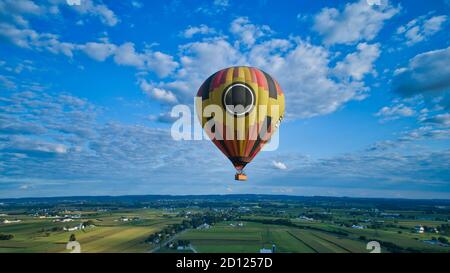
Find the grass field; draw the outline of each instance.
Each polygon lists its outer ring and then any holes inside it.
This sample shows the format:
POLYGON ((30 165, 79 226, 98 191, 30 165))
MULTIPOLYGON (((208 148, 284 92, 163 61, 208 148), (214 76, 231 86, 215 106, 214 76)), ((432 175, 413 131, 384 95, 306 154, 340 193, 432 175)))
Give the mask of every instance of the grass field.
POLYGON ((149 210, 141 210, 131 212, 127 211, 106 214, 94 219, 95 227, 74 231, 47 231, 50 227, 75 226, 85 220, 75 221, 67 223, 55 223, 50 219, 38 219, 30 217, 20 217, 22 223, 4 224, 0 226, 0 233, 9 234, 14 234, 14 239, 6 241, 0 241, 0 252, 71 252, 65 248, 71 234, 75 235, 77 241, 80 243, 82 252, 147 252, 151 247, 144 242, 148 235, 163 228, 169 224, 178 223, 180 220, 176 218, 165 218, 162 213, 149 210), (139 217, 140 220, 126 223, 117 220, 123 216, 130 217, 139 217))
POLYGON ((192 245, 200 252, 222 253, 235 252, 247 252, 254 253, 259 251, 262 247, 271 248, 274 243, 278 252, 295 253, 361 252, 365 252, 365 244, 361 241, 339 238, 328 234, 324 232, 312 231, 296 228, 290 228, 282 226, 245 222, 243 227, 231 227, 229 222, 224 222, 206 230, 191 230, 180 236, 180 239, 190 240, 192 245))
POLYGON ((211 208, 208 199, 208 206, 200 207, 201 201, 189 201, 181 207, 175 208, 169 206, 162 208, 156 203, 157 208, 125 208, 108 205, 108 209, 99 209, 97 204, 86 207, 78 205, 76 209, 57 208, 49 214, 48 209, 41 209, 36 214, 33 205, 20 206, 6 210, 0 210, 0 235, 13 235, 12 239, 0 241, 0 253, 19 252, 44 252, 67 253, 66 246, 72 233, 81 246, 81 251, 87 253, 110 252, 141 252, 178 253, 189 252, 212 253, 258 253, 262 247, 271 249, 274 244, 278 253, 368 253, 367 242, 374 240, 380 242, 382 252, 450 252, 450 246, 436 243, 439 240, 450 240, 449 236, 429 229, 424 234, 414 233, 414 228, 419 225, 430 228, 446 225, 450 220, 448 213, 442 209, 438 209, 432 214, 428 213, 435 208, 430 206, 427 211, 401 210, 384 210, 385 213, 398 214, 397 218, 386 217, 370 208, 366 209, 316 207, 314 203, 308 207, 288 202, 266 203, 263 207, 250 202, 246 206, 244 212, 237 212, 235 201, 219 204, 225 208, 211 208), (70 222, 58 222, 47 216, 56 214, 72 219, 70 222), (62 228, 72 228, 88 221, 90 226, 82 230, 66 231, 62 228), (183 241, 188 241, 192 249, 178 250, 176 245, 183 241), (205 223, 211 223, 210 228, 195 229, 205 223), (18 223, 3 223, 2 219, 22 221, 18 223), (356 223, 363 228, 352 228, 356 223), (306 214, 317 219, 302 216, 306 214))

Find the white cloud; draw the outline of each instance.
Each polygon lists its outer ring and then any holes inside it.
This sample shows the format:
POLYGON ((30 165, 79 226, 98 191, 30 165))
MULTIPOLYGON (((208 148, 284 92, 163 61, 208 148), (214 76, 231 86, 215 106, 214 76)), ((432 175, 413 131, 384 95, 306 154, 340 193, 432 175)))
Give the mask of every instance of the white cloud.
MULTIPOLYGON (((363 99, 368 89, 364 84, 363 79, 366 74, 376 74, 373 65, 380 53, 378 44, 371 45, 364 43, 359 44, 356 51, 347 55, 333 67, 330 63, 334 56, 327 48, 314 45, 297 37, 292 37, 288 39, 267 39, 261 42, 255 41, 255 43, 249 50, 239 51, 240 45, 224 37, 217 37, 180 45, 180 67, 173 75, 173 79, 162 81, 155 85, 159 88, 171 91, 180 102, 191 103, 194 95, 203 81, 214 72, 233 65, 248 65, 261 68, 276 78, 286 95, 287 101, 287 118, 305 118, 332 113, 349 101, 363 99)), ((254 25, 247 21, 249 25, 254 25)))
POLYGON ((132 1, 131 4, 134 8, 142 8, 143 6, 142 2, 136 1, 132 1))
POLYGON ((229 6, 229 0, 214 0, 213 4, 216 6, 225 8, 229 6))
POLYGON ((229 8, 230 4, 229 5, 229 0, 215 0, 212 2, 212 6, 210 3, 208 4, 203 5, 197 8, 196 11, 199 12, 203 13, 207 15, 215 15, 223 12, 229 8))
POLYGON ((209 27, 206 25, 202 24, 198 26, 190 26, 182 32, 183 37, 188 38, 192 38, 194 35, 199 34, 204 34, 202 35, 209 34, 213 34, 216 32, 214 28, 209 27))
POLYGON ((443 24, 449 17, 445 15, 441 15, 439 16, 432 16, 434 17, 426 16, 421 16, 409 22, 404 26, 400 26, 397 30, 397 35, 404 35, 403 39, 406 41, 406 45, 411 46, 419 42, 427 40, 431 36, 441 30, 443 24))
POLYGON ((277 161, 272 161, 273 168, 274 166, 276 169, 285 170, 287 169, 287 167, 284 163, 277 161))
POLYGON ((16 89, 17 87, 16 83, 9 77, 8 76, 0 75, 0 86, 2 86, 7 89, 10 90, 16 89))
POLYGON ((130 42, 128 42, 121 45, 116 49, 114 57, 114 61, 118 64, 120 65, 133 66, 137 68, 143 68, 145 64, 145 55, 136 52, 134 47, 134 43, 130 42))
POLYGON ((6 152, 21 153, 31 155, 35 154, 46 155, 52 155, 63 154, 67 153, 68 149, 64 144, 38 140, 21 136, 14 136, 9 138, 9 142, 4 142, 0 143, 0 150, 6 152))
MULTIPOLYGON (((263 69, 274 76, 280 84, 288 99, 286 102, 287 117, 294 118, 306 118, 321 115, 328 114, 337 110, 342 105, 348 101, 362 99, 367 89, 361 81, 351 80, 353 75, 345 74, 353 71, 340 69, 341 77, 351 79, 349 80, 338 81, 332 77, 335 72, 333 68, 330 64, 330 53, 326 48, 313 45, 306 41, 297 38, 293 40, 282 40, 276 39, 267 41, 256 46, 249 53, 249 64, 263 69)), ((355 74, 359 80, 364 74, 369 72, 367 69, 355 74)), ((371 67, 370 63, 367 63, 367 67, 371 67)))
POLYGON ((380 44, 374 44, 370 45, 365 43, 361 43, 357 45, 357 52, 351 53, 346 56, 343 61, 338 62, 335 67, 334 71, 338 76, 345 77, 352 77, 356 80, 362 80, 364 76, 369 73, 376 74, 373 65, 374 61, 380 56, 380 44))
MULTIPOLYGON (((5 31, 1 33, 20 46, 34 48, 38 50, 45 49, 55 53, 63 53, 70 57, 76 49, 82 51, 94 60, 103 61, 112 56, 115 63, 136 68, 141 72, 154 71, 160 78, 169 77, 164 80, 148 86, 139 81, 141 89, 153 98, 170 104, 175 102, 192 103, 192 97, 205 79, 214 72, 233 65, 249 65, 261 68, 274 76, 280 83, 289 100, 287 102, 287 118, 305 118, 334 112, 347 102, 364 98, 368 88, 364 86, 363 77, 368 74, 376 74, 373 65, 379 54, 379 45, 362 43, 357 46, 357 51, 350 53, 341 60, 337 60, 336 66, 332 67, 330 63, 335 56, 327 48, 314 45, 297 37, 286 39, 265 39, 265 41, 251 40, 237 36, 241 40, 254 45, 241 53, 239 44, 222 36, 189 43, 179 46, 179 63, 173 57, 158 51, 152 51, 148 47, 140 51, 136 49, 134 43, 128 42, 118 46, 104 39, 99 42, 88 42, 84 44, 77 44, 62 42, 54 34, 40 34, 30 29, 18 29, 6 24, 5 31)), ((264 28, 253 24, 246 18, 241 17, 232 22, 230 29, 236 28, 236 23, 246 31, 257 32, 264 28)), ((0 27, 5 27, 4 22, 0 27)))
POLYGON ((321 35, 322 35, 326 44, 349 44, 361 41, 369 41, 374 39, 381 29, 385 21, 391 18, 399 12, 400 8, 394 7, 388 3, 379 5, 369 5, 366 0, 361 0, 357 2, 346 4, 344 9, 341 11, 335 8, 323 8, 314 18, 314 24, 313 29, 321 35))
POLYGON ((163 123, 172 123, 178 119, 178 117, 173 117, 171 114, 171 112, 163 112, 165 113, 161 113, 158 115, 150 115, 148 120, 155 121, 163 123))
POLYGON ((434 116, 423 120, 422 122, 425 123, 435 124, 441 126, 450 126, 450 114, 448 113, 444 113, 442 114, 438 114, 434 116))
POLYGON ((232 21, 230 28, 230 32, 237 36, 241 42, 247 46, 252 46, 258 39, 269 35, 273 33, 269 26, 265 25, 260 26, 252 24, 247 17, 239 17, 232 21))
POLYGON ((221 38, 216 39, 210 39, 198 42, 193 42, 180 46, 180 66, 174 75, 174 80, 170 80, 164 81, 158 84, 159 87, 166 90, 171 90, 177 97, 179 101, 187 103, 192 103, 192 97, 198 89, 202 82, 211 74, 226 67, 239 64, 244 64, 245 60, 238 50, 233 47, 229 42, 221 38))
POLYGON ((415 110, 410 107, 403 104, 399 104, 390 107, 386 106, 380 109, 380 110, 374 115, 382 118, 382 121, 393 120, 397 119, 401 117, 409 117, 415 115, 415 110))
POLYGON ((160 77, 165 77, 171 74, 179 65, 173 58, 172 56, 158 51, 153 52, 151 51, 147 51, 146 54, 147 58, 146 62, 147 68, 153 71, 160 77))
POLYGON ((5 14, 9 13, 20 14, 28 14, 39 15, 43 13, 44 9, 37 5, 32 1, 28 0, 2 0, 4 1, 0 1, 0 12, 5 14))
POLYGON ((393 89, 399 94, 406 97, 411 97, 417 95, 421 95, 435 99, 436 98, 445 106, 450 110, 450 66, 448 65, 450 62, 450 47, 447 48, 421 53, 410 59, 407 66, 397 69, 393 81, 393 89))
MULTIPOLYGON (((129 194, 150 192, 161 194, 219 193, 225 191, 223 180, 232 180, 232 173, 222 166, 230 163, 216 149, 210 150, 212 144, 203 141, 189 142, 173 141, 168 130, 112 122, 104 123, 96 119, 96 107, 85 100, 68 95, 22 92, 5 97, 0 108, 8 123, 28 122, 45 127, 47 131, 24 136, 2 132, 0 144, 0 182, 19 191, 21 185, 28 185, 35 195, 97 194, 96 189, 103 194, 129 194), (180 181, 179 176, 191 177, 193 181, 180 181), (104 183, 112 190, 105 190, 104 183)), ((259 181, 258 192, 302 193, 298 186, 299 180, 304 187, 315 186, 315 195, 328 189, 339 190, 353 189, 349 193, 359 189, 367 191, 390 188, 387 192, 393 193, 406 188, 426 195, 428 190, 436 192, 448 192, 450 151, 424 152, 409 148, 409 154, 369 152, 365 151, 319 159, 314 159, 295 154, 277 154, 292 163, 288 167, 268 153, 260 155, 262 160, 256 160, 249 166, 252 178, 259 181), (275 167, 284 171, 273 171, 275 167), (272 184, 276 179, 277 185, 272 184)), ((437 137, 450 136, 448 130, 435 130, 423 129, 415 135, 419 138, 429 136, 437 137)), ((13 197, 12 192, 2 190, 3 197, 13 197)), ((235 188, 232 192, 240 192, 246 188, 235 188)), ((255 191, 254 187, 248 187, 248 191, 255 191)))
POLYGON ((80 14, 89 16, 98 17, 103 24, 110 26, 116 25, 119 21, 115 13, 104 4, 98 1, 88 0, 82 0, 80 5, 68 5, 67 0, 56 0, 40 1, 39 5, 32 1, 28 0, 2 0, 0 3, 0 13, 4 14, 7 17, 11 18, 20 25, 27 26, 29 22, 23 17, 28 15, 35 16, 56 15, 60 15, 60 7, 78 12, 80 14))
MULTIPOLYGON (((190 143, 173 141, 168 130, 111 122, 102 122, 97 120, 97 107, 82 99, 68 95, 27 92, 17 92, 6 95, 0 106, 2 123, 30 122, 37 127, 41 126, 48 130, 41 132, 30 132, 26 135, 15 132, 2 132, 0 136, 0 180, 2 184, 5 180, 18 182, 17 187, 25 184, 38 187, 50 183, 64 185, 64 191, 79 190, 83 185, 92 190, 92 185, 106 181, 122 188, 130 182, 136 185, 151 185, 158 188, 164 180, 165 188, 170 187, 170 181, 178 183, 180 174, 187 175, 196 175, 199 179, 206 178, 210 173, 203 175, 200 169, 208 163, 213 165, 208 170, 215 173, 226 173, 221 166, 227 160, 220 156, 220 151, 210 151, 205 147, 210 144, 205 141, 190 143), (198 162, 194 168, 190 162, 198 162), (218 156, 210 156, 211 152, 218 156), (207 150, 209 156, 204 156, 207 150)), ((220 183, 219 179, 211 179, 208 183, 220 183)))
POLYGON ((71 43, 63 42, 59 41, 59 37, 57 35, 48 33, 39 33, 33 30, 28 28, 24 28, 20 29, 15 26, 8 23, 0 23, 0 36, 3 36, 10 40, 13 43, 20 47, 26 48, 30 48, 45 49, 55 54, 61 53, 69 57, 73 57, 73 52, 72 52, 75 47, 75 45, 71 43))
POLYGON ((141 80, 140 87, 142 91, 152 98, 162 102, 172 104, 177 103, 177 99, 175 95, 170 91, 166 90, 156 87, 144 80, 141 80))
POLYGON ((40 33, 28 28, 19 28, 8 23, 0 23, 0 36, 4 36, 17 46, 30 49, 40 50, 44 49, 55 54, 63 54, 69 57, 73 57, 74 51, 80 50, 93 59, 97 61, 103 61, 112 55, 116 64, 127 66, 131 66, 141 70, 152 71, 156 73, 159 77, 164 77, 169 75, 178 67, 178 63, 174 61, 173 57, 164 53, 157 51, 153 51, 146 49, 141 52, 136 51, 134 43, 126 42, 119 46, 112 43, 105 39, 101 42, 88 42, 84 44, 79 44, 61 41, 57 35, 49 33, 40 33))
MULTIPOLYGON (((103 4, 96 4, 94 1, 90 0, 82 0, 80 5, 75 5, 69 6, 81 14, 99 17, 102 23, 109 26, 113 26, 117 24, 119 20, 114 12, 105 5, 103 4)), ((66 3, 63 4, 67 5, 66 3)))
POLYGON ((21 185, 19 188, 19 189, 24 190, 26 190, 30 188, 30 186, 28 185, 21 185))
POLYGON ((136 51, 133 43, 127 42, 116 48, 114 52, 114 60, 118 65, 132 66, 139 69, 146 69, 154 71, 159 77, 164 77, 172 73, 173 70, 178 67, 178 63, 174 61, 172 56, 163 53, 158 51, 154 52, 147 50, 142 53, 136 51))
POLYGON ((82 46, 82 50, 90 57, 95 60, 99 61, 103 61, 114 53, 116 49, 116 45, 109 43, 105 43, 89 42, 82 46))

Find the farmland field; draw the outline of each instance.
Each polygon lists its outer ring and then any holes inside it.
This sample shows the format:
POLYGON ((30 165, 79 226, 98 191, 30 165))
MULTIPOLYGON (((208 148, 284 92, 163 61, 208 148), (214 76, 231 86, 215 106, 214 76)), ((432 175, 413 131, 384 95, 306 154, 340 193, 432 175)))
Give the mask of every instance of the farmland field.
POLYGON ((72 221, 67 224, 59 223, 55 223, 49 219, 35 219, 28 217, 23 217, 22 223, 14 223, 6 225, 0 225, 0 233, 7 234, 11 233, 14 234, 14 239, 6 241, 0 241, 0 252, 71 252, 65 248, 71 234, 74 234, 76 239, 80 244, 83 252, 148 252, 149 246, 143 242, 149 234, 160 230, 167 225, 179 222, 179 219, 169 218, 163 218, 162 214, 152 213, 140 210, 136 211, 110 214, 103 215, 93 220, 93 227, 85 228, 81 230, 71 231, 47 231, 49 227, 76 226, 83 221, 72 221), (127 215, 127 217, 143 217, 132 222, 126 223, 119 220, 122 215, 127 215))
POLYGON ((332 199, 297 198, 293 200, 280 197, 276 200, 252 197, 230 199, 206 196, 202 198, 158 199, 151 198, 135 201, 127 197, 126 201, 97 199, 77 201, 19 200, 2 200, 0 208, 0 252, 45 252, 68 253, 66 246, 69 241, 77 241, 85 253, 113 252, 204 253, 258 253, 261 249, 283 253, 368 253, 367 243, 371 241, 379 242, 382 252, 450 252, 449 238, 450 226, 450 205, 446 201, 438 206, 431 201, 421 201, 420 206, 397 200, 387 201, 366 200, 332 199))

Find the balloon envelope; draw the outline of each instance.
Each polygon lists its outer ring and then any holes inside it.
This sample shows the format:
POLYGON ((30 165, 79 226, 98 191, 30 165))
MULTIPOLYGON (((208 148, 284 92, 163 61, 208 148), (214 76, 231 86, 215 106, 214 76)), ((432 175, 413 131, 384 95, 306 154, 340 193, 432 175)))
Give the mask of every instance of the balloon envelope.
POLYGON ((285 102, 283 93, 277 81, 264 71, 251 67, 238 66, 224 69, 213 74, 201 85, 196 96, 196 110, 202 126, 212 141, 228 158, 239 172, 253 159, 268 141, 277 128, 284 115, 285 102), (222 110, 220 114, 218 109, 222 110))

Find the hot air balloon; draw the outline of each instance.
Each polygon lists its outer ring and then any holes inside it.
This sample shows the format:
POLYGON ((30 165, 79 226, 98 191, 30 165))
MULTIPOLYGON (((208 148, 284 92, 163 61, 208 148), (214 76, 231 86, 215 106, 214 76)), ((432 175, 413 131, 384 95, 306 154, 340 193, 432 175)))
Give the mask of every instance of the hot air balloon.
POLYGON ((284 115, 285 102, 283 93, 277 81, 264 71, 253 67, 237 66, 220 70, 212 75, 202 84, 197 93, 195 101, 196 109, 199 120, 204 130, 212 141, 232 163, 237 171, 235 180, 247 180, 247 177, 243 171, 244 167, 255 157, 277 129, 284 115), (208 111, 208 107, 212 109, 221 109, 222 115, 216 111, 208 111))

